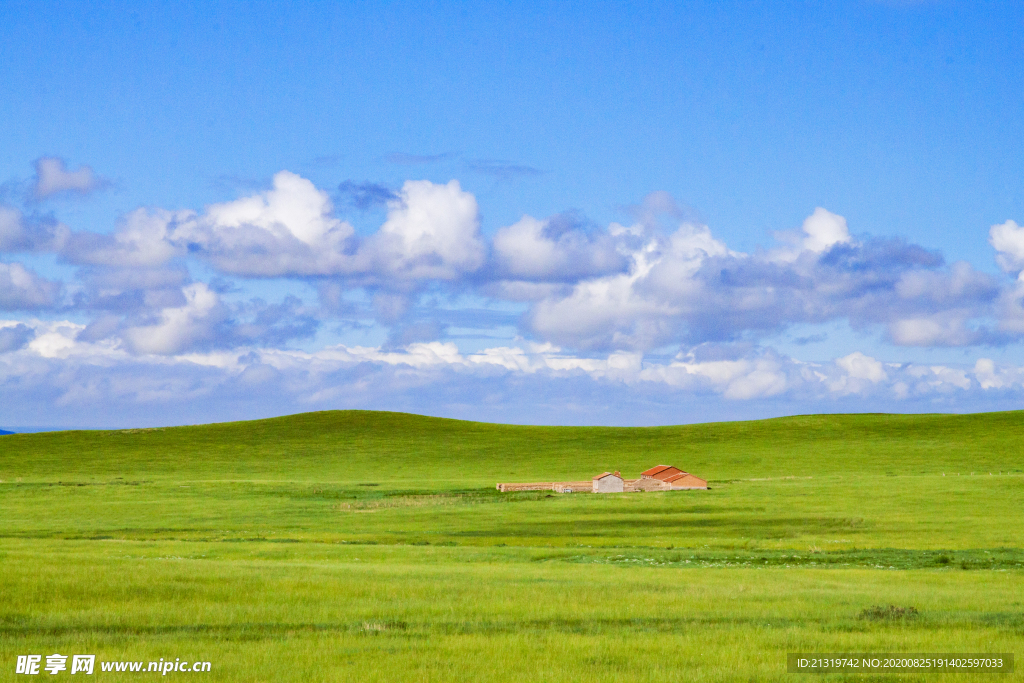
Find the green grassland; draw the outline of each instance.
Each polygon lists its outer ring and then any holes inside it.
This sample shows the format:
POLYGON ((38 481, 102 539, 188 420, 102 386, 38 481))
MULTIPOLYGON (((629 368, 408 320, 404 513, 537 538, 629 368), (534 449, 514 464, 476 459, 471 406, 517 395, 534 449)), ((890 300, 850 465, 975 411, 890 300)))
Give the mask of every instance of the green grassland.
MULTIPOLYGON (((92 653, 102 660, 204 659, 213 662, 211 673, 168 676, 238 681, 679 681, 787 680, 786 652, 1011 652, 1024 653, 1024 412, 966 415, 839 415, 658 428, 566 428, 493 425, 388 413, 341 410, 250 422, 161 429, 48 433, 0 436, 0 680, 13 680, 17 654, 92 653), (610 469, 629 477, 663 462, 708 478, 711 490, 611 495, 496 492, 495 482, 579 480, 610 469)), ((928 680, 935 675, 857 676, 849 680, 928 680)), ((96 672, 96 678, 127 679, 156 674, 96 672)), ((943 674, 943 680, 989 680, 993 675, 943 674)))

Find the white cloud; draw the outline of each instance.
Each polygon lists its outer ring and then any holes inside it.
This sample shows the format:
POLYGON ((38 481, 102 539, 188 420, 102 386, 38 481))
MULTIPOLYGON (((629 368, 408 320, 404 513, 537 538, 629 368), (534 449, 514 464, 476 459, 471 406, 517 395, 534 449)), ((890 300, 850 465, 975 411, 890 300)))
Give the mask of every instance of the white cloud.
POLYGON ((992 276, 977 271, 963 261, 945 267, 940 255, 898 240, 871 239, 856 243, 850 236, 844 219, 819 207, 804 223, 804 237, 796 241, 797 246, 746 254, 730 250, 704 226, 685 223, 665 238, 643 225, 628 229, 613 225, 616 234, 632 240, 628 273, 581 279, 570 288, 558 287, 534 292, 539 298, 524 320, 538 337, 576 348, 626 348, 644 350, 670 343, 726 340, 776 332, 794 323, 817 323, 845 319, 858 330, 871 326, 888 330, 888 340, 905 346, 961 346, 1004 342, 1016 319, 1024 320, 1023 296, 1006 302, 1002 334, 993 325, 1001 287, 992 276), (831 249, 842 243, 846 249, 831 249))
POLYGON ((991 227, 989 233, 989 242, 997 252, 996 261, 1004 271, 1014 273, 1020 272, 1024 265, 1024 228, 1011 219, 1005 222, 991 227))
MULTIPOLYGON (((586 348, 623 348, 639 350, 656 346, 678 335, 682 322, 691 311, 701 308, 705 285, 695 277, 706 260, 717 257, 741 257, 713 237, 707 226, 684 223, 666 237, 654 235, 638 244, 629 254, 630 261, 627 272, 580 280, 567 294, 558 290, 534 306, 527 318, 531 329, 542 337, 559 343, 586 348)), ((617 235, 634 239, 645 231, 640 225, 630 229, 617 226, 617 235)))
POLYGON ((0 321, 0 353, 4 353, 21 349, 35 337, 35 331, 31 328, 23 323, 12 321, 0 321))
MULTIPOLYGON (((887 375, 881 362, 860 352, 854 352, 844 357, 838 358, 833 362, 840 373, 825 376, 825 381, 830 392, 835 395, 868 394, 876 389, 876 385, 888 379, 887 375)), ((904 394, 904 389, 896 388, 896 394, 904 394)))
POLYGON ((123 337, 134 352, 167 355, 177 353, 189 348, 198 342, 213 340, 216 336, 216 326, 226 319, 226 311, 217 294, 202 283, 194 283, 182 288, 186 300, 185 305, 161 309, 156 323, 127 328, 123 337))
POLYGON ((10 251, 18 247, 24 241, 24 229, 22 223, 22 217, 20 212, 12 208, 4 206, 0 206, 0 251, 10 251))
MULTIPOLYGON (((729 265, 745 264, 751 260, 747 255, 731 251, 719 240, 714 238, 707 226, 684 222, 665 238, 655 234, 642 238, 650 230, 640 225, 629 228, 613 226, 614 233, 624 239, 643 240, 629 252, 630 264, 628 272, 582 279, 567 293, 556 290, 535 305, 528 316, 529 328, 544 338, 568 345, 590 348, 604 347, 646 349, 681 337, 688 322, 707 313, 722 322, 731 311, 722 309, 701 270, 708 262, 717 259, 729 265)), ((767 308, 764 296, 771 297, 771 292, 762 287, 752 287, 739 299, 729 302, 734 307, 754 310, 767 308)))
POLYGON ((215 230, 225 230, 255 227, 279 237, 293 237, 310 246, 318 246, 345 239, 353 233, 352 227, 330 216, 332 206, 327 193, 317 189, 312 182, 289 171, 281 171, 274 175, 272 189, 267 192, 207 207, 205 218, 215 230))
POLYGON ((33 194, 36 199, 43 199, 58 194, 67 193, 86 194, 101 188, 109 183, 97 175, 90 166, 82 166, 74 171, 68 170, 64 160, 57 157, 42 157, 35 162, 36 176, 33 190, 33 194))
POLYGON ((990 276, 975 270, 968 262, 959 261, 952 264, 947 271, 923 270, 912 270, 902 273, 895 285, 895 292, 901 299, 908 300, 916 299, 933 303, 942 306, 955 305, 965 299, 994 298, 998 289, 990 276))
POLYGON ((836 359, 836 364, 845 371, 850 378, 867 380, 873 383, 877 383, 887 379, 882 363, 871 357, 859 352, 855 352, 847 356, 836 359))
MULTIPOLYGON (((986 401, 1024 398, 1024 367, 1003 365, 981 358, 972 368, 949 365, 883 364, 859 351, 827 363, 806 363, 755 347, 732 358, 702 358, 698 348, 667 362, 645 359, 640 353, 620 352, 584 357, 547 344, 518 343, 465 354, 452 342, 421 342, 398 349, 338 345, 310 352, 248 346, 202 351, 167 352, 205 324, 216 304, 198 287, 188 303, 145 330, 149 353, 111 339, 83 341, 83 325, 69 322, 0 321, 0 330, 16 329, 20 342, 0 348, 0 392, 22 408, 28 402, 67 414, 98 415, 97 406, 119 405, 133 415, 145 405, 183 407, 186 422, 231 418, 219 411, 223 401, 250 407, 236 417, 319 408, 372 406, 438 414, 469 401, 464 416, 481 416, 478 411, 496 409, 502 417, 549 414, 547 420, 571 421, 565 400, 590 413, 615 405, 663 403, 663 421, 683 423, 694 416, 677 408, 716 405, 730 415, 728 404, 744 414, 751 402, 780 411, 811 412, 881 408, 934 410, 936 406, 986 406, 986 401), (501 395, 502 406, 488 405, 485 397, 501 395), (547 406, 553 395, 563 404, 547 406)), ((169 412, 156 412, 156 420, 167 424, 169 412)))
POLYGON ((453 180, 444 185, 423 181, 405 181, 397 199, 389 200, 387 219, 368 246, 382 272, 405 280, 426 279, 451 280, 482 267, 486 255, 486 246, 479 233, 479 211, 474 195, 462 190, 458 181, 453 180))
POLYGON ((970 315, 970 311, 944 311, 933 315, 902 319, 891 322, 888 326, 889 335, 893 342, 902 346, 930 347, 935 346, 967 346, 977 341, 980 335, 966 326, 966 316, 970 315))
POLYGON ((970 389, 971 381, 967 376, 967 370, 942 366, 914 366, 909 367, 906 371, 908 375, 917 379, 918 383, 917 389, 919 393, 931 392, 940 393, 950 393, 956 389, 965 390, 970 389))
POLYGON ((0 263, 0 310, 35 310, 53 307, 56 303, 61 287, 59 283, 44 279, 19 263, 0 263))
MULTIPOLYGON (((308 180, 286 170, 274 175, 272 189, 236 200, 209 206, 201 215, 176 214, 165 235, 148 234, 163 246, 167 258, 187 252, 209 260, 217 269, 229 274, 260 277, 332 276, 351 279, 355 283, 389 286, 411 281, 455 280, 482 267, 488 248, 479 233, 479 213, 474 195, 462 190, 457 180, 442 185, 424 181, 407 181, 396 197, 388 201, 387 218, 377 233, 361 241, 350 224, 335 217, 330 197, 308 180)), ((122 228, 115 240, 122 242, 130 239, 122 228)))
MULTIPOLYGON (((454 180, 442 185, 425 180, 407 181, 398 192, 386 194, 386 218, 377 233, 362 237, 335 213, 329 195, 296 173, 276 173, 270 189, 194 212, 139 209, 124 216, 113 235, 78 232, 63 240, 59 255, 66 262, 90 266, 80 271, 81 286, 68 296, 80 309, 98 314, 85 336, 124 334, 126 345, 140 352, 174 353, 200 345, 219 345, 300 337, 316 327, 315 316, 350 317, 352 326, 374 317, 394 344, 435 339, 446 326, 422 316, 423 291, 441 299, 456 290, 503 301, 531 302, 521 321, 523 334, 572 349, 636 354, 668 345, 744 340, 755 342, 796 323, 816 324, 845 319, 855 329, 883 332, 891 343, 906 346, 964 346, 1005 343, 1024 333, 1024 284, 1011 287, 961 261, 946 267, 940 255, 899 240, 852 239, 845 218, 818 207, 789 238, 789 246, 746 254, 731 250, 704 225, 695 223, 664 193, 654 193, 633 209, 637 224, 596 230, 570 213, 541 220, 528 216, 497 231, 490 247, 481 233, 477 200, 454 180), (183 303, 182 289, 197 258, 230 276, 308 279, 322 295, 319 313, 279 313, 292 321, 274 327, 254 324, 226 333, 224 312, 203 314, 199 303, 208 297, 193 289, 191 303, 183 303)), ((0 210, 0 244, 41 245, 47 229, 30 228, 17 210, 0 210)), ((732 395, 764 395, 792 383, 762 368, 756 378, 737 383, 732 395)), ((991 230, 992 245, 1017 260, 1023 228, 1010 221, 991 230)), ((19 290, 10 283, 5 301, 41 301, 47 286, 19 290)))
MULTIPOLYGON (((223 385, 305 387, 296 401, 333 401, 355 386, 370 392, 378 379, 398 390, 415 385, 443 393, 447 382, 529 382, 601 387, 605 397, 635 392, 744 401, 950 401, 1024 394, 1024 370, 981 358, 973 366, 886 364, 857 351, 822 363, 801 362, 756 344, 795 323, 811 325, 839 320, 897 345, 926 347, 1012 344, 1024 335, 1024 279, 991 276, 962 261, 947 265, 940 254, 897 239, 852 238, 845 218, 819 207, 773 248, 736 253, 661 192, 632 209, 636 223, 598 229, 572 214, 522 219, 498 229, 490 243, 481 233, 478 201, 457 182, 407 181, 398 192, 368 182, 356 188, 374 195, 387 214, 377 232, 361 236, 336 213, 329 195, 301 176, 281 170, 267 190, 197 210, 138 209, 122 217, 112 234, 73 233, 54 220, 0 205, 0 251, 56 252, 56 265, 82 265, 65 296, 62 287, 18 263, 0 263, 0 309, 32 310, 66 305, 83 317, 62 326, 0 324, 0 364, 9 379, 40 371, 55 376, 67 368, 163 368, 163 379, 133 385, 126 369, 119 380, 122 395, 157 402, 223 385), (305 305, 299 284, 283 302, 240 301, 240 291, 274 288, 275 283, 192 282, 196 261, 227 275, 300 279, 321 293, 319 309, 305 305), (330 335, 356 329, 389 341, 381 347, 340 345, 305 354, 283 348, 290 340, 310 338, 338 320, 330 335), (505 334, 521 314, 523 340, 465 354, 442 336, 493 327, 505 334), (684 351, 670 361, 654 361, 645 353, 672 353, 684 351), (729 353, 704 353, 716 344, 729 353)), ((1001 267, 1016 276, 1024 267, 1024 228, 1009 220, 988 232, 1001 267)), ((81 371, 90 377, 61 395, 68 405, 112 392, 99 372, 81 371)), ((53 192, 73 191, 85 173, 41 164, 53 192)))
POLYGON ((679 388, 695 388, 706 386, 730 400, 745 400, 778 395, 787 389, 787 378, 780 362, 773 357, 759 357, 725 360, 695 361, 692 356, 684 360, 678 360, 664 366, 653 365, 645 369, 641 375, 643 379, 654 382, 663 382, 679 388))
POLYGON ((817 253, 823 252, 836 244, 850 243, 851 239, 848 229, 846 219, 842 216, 832 213, 821 207, 817 207, 814 211, 803 223, 802 228, 806 236, 803 241, 803 249, 817 253))
POLYGON ((980 358, 976 362, 971 372, 982 390, 1009 390, 1018 389, 1024 385, 1024 367, 1006 366, 997 366, 993 360, 986 358, 980 358))
POLYGON ((560 218, 541 220, 524 215, 518 222, 498 230, 493 239, 493 248, 498 270, 501 276, 513 280, 542 281, 567 281, 622 270, 627 262, 620 252, 610 234, 595 237, 570 224, 563 227, 560 218))
POLYGON ((649 275, 652 265, 654 244, 647 249, 633 254, 633 262, 629 273, 585 280, 575 285, 568 295, 550 297, 537 303, 529 314, 528 321, 531 329, 543 338, 583 348, 598 348, 602 347, 642 349, 655 345, 669 334, 668 324, 680 313, 679 307, 673 303, 644 296, 636 287, 638 282, 649 275))
POLYGON ((334 217, 332 204, 327 193, 318 189, 308 180, 288 171, 282 171, 274 175, 271 190, 228 202, 209 206, 204 213, 188 221, 180 221, 168 238, 177 248, 186 249, 210 260, 215 267, 229 274, 261 277, 325 275, 349 272, 355 268, 354 260, 348 252, 354 230, 351 225, 334 217))
POLYGON ((102 235, 94 233, 76 233, 71 236, 61 253, 64 258, 73 263, 111 266, 120 268, 131 267, 153 267, 162 265, 171 259, 187 254, 184 245, 176 243, 172 236, 179 225, 194 222, 195 212, 187 211, 172 212, 160 209, 148 210, 140 207, 119 220, 117 229, 113 235, 102 235))
POLYGON ((37 217, 30 221, 18 210, 8 206, 0 205, 0 252, 29 251, 57 251, 61 249, 70 235, 70 230, 64 225, 51 219, 37 217))
POLYGON ((852 244, 853 240, 850 235, 845 217, 833 213, 822 207, 816 207, 812 214, 803 221, 800 231, 783 231, 775 234, 779 240, 790 245, 771 250, 766 256, 767 260, 784 263, 796 261, 803 254, 821 254, 837 244, 852 244))

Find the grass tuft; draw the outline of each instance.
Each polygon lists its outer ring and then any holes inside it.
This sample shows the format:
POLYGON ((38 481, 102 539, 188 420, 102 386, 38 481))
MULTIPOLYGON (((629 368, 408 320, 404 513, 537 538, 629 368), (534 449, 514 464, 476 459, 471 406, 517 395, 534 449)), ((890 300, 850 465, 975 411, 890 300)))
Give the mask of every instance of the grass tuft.
POLYGON ((896 621, 914 619, 918 618, 920 614, 916 607, 911 606, 901 607, 893 605, 887 606, 874 606, 862 610, 857 619, 875 621, 896 621))

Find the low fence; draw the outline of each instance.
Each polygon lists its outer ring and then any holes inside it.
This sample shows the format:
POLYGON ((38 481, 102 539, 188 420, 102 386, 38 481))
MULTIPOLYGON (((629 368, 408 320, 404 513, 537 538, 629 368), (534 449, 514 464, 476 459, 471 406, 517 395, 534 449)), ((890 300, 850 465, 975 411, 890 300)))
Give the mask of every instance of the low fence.
MULTIPOLYGON (((496 487, 499 492, 536 491, 552 491, 560 493, 591 493, 593 489, 593 481, 559 482, 505 483, 498 483, 496 487)), ((693 482, 687 481, 682 482, 692 485, 682 486, 673 486, 672 484, 651 478, 642 478, 633 480, 624 480, 623 492, 665 491, 695 489, 707 489, 706 483, 696 478, 691 478, 693 482)))
POLYGON ((555 492, 564 493, 591 493, 593 490, 593 481, 577 481, 575 482, 565 482, 555 483, 553 489, 555 492))
POLYGON ((554 490, 555 483, 550 482, 544 483, 497 483, 497 491, 503 492, 526 491, 554 490))
POLYGON ((521 483, 499 483, 495 486, 499 492, 536 491, 548 490, 562 493, 588 493, 592 492, 592 481, 588 480, 586 481, 564 482, 543 482, 521 483))
POLYGON ((670 484, 651 478, 642 478, 635 480, 624 480, 624 492, 664 491, 673 490, 670 484))

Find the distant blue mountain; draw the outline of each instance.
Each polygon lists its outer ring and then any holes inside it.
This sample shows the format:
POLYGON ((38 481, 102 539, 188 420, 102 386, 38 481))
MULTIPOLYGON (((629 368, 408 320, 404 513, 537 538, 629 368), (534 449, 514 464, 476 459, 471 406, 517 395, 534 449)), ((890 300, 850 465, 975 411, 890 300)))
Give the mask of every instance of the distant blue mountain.
POLYGON ((4 430, 0 429, 0 435, 5 435, 14 434, 14 432, 4 430))

